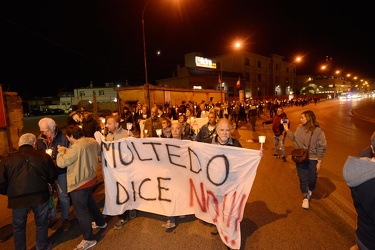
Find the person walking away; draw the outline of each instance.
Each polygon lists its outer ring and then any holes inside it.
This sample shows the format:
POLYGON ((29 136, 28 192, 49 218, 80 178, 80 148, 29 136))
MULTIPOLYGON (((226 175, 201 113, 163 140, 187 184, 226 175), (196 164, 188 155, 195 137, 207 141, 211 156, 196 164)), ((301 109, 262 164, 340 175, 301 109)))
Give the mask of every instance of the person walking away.
POLYGON ((351 191, 352 200, 357 213, 357 226, 355 234, 356 241, 356 245, 352 246, 349 250, 375 249, 375 192, 372 191, 375 189, 375 158, 363 157, 353 157, 349 156, 343 168, 343 175, 345 180, 351 191))
MULTIPOLYGON (((120 118, 117 116, 111 116, 107 118, 106 127, 108 129, 108 133, 106 137, 105 138, 106 141, 114 141, 118 140, 122 138, 133 137, 133 133, 122 128, 120 124, 120 118)), ((119 220, 115 223, 114 229, 121 229, 131 218, 135 218, 136 216, 136 210, 126 210, 123 214, 119 215, 118 216, 119 220)))
MULTIPOLYGON (((36 146, 36 150, 46 152, 46 149, 51 149, 52 153, 51 154, 52 160, 56 163, 57 149, 61 146, 68 147, 71 145, 65 135, 61 132, 56 123, 53 119, 47 117, 40 119, 38 124, 41 132, 37 139, 36 146)), ((70 229, 71 225, 69 218, 70 198, 67 191, 67 180, 66 169, 61 169, 56 166, 57 174, 56 188, 61 211, 61 218, 63 222, 63 231, 67 231, 70 229)))
POLYGON ((8 196, 8 208, 12 209, 12 221, 14 241, 14 246, 16 250, 22 250, 26 249, 26 225, 29 212, 33 211, 36 228, 36 250, 52 249, 52 243, 48 242, 48 220, 49 200, 50 196, 48 188, 47 181, 53 183, 56 178, 55 165, 50 156, 44 152, 41 152, 34 149, 36 142, 36 136, 30 133, 27 133, 20 136, 18 143, 19 147, 18 151, 5 157, 0 162, 0 194, 8 196))
POLYGON ((258 106, 256 105, 254 100, 251 100, 248 110, 248 114, 250 123, 252 127, 252 131, 255 131, 256 124, 256 120, 258 115, 258 106))
POLYGON ((319 172, 321 168, 327 145, 325 134, 319 124, 314 113, 310 110, 307 110, 301 113, 300 120, 301 124, 297 128, 295 132, 290 131, 287 123, 283 124, 285 130, 289 139, 294 143, 292 148, 308 148, 309 156, 309 160, 304 163, 296 163, 297 171, 299 179, 300 187, 303 197, 302 204, 302 208, 309 209, 309 203, 311 199, 312 191, 315 189, 319 172))
POLYGON ((105 228, 107 225, 99 208, 92 195, 93 188, 96 182, 96 172, 98 165, 98 157, 101 153, 101 147, 94 138, 85 137, 82 129, 75 125, 69 125, 64 132, 71 145, 69 148, 62 146, 58 148, 58 153, 56 161, 59 168, 67 169, 67 183, 68 191, 72 198, 74 214, 77 219, 83 238, 83 239, 76 249, 78 250, 91 248, 93 246, 98 242, 94 239, 93 228, 105 228), (91 215, 94 220, 93 224, 91 221, 91 215))
POLYGON ((84 132, 85 137, 89 137, 94 138, 94 133, 101 130, 101 128, 97 120, 93 119, 91 113, 87 111, 84 111, 83 115, 82 128, 84 132))
POLYGON ((287 116, 284 111, 282 107, 279 107, 277 110, 276 115, 269 119, 263 122, 262 125, 267 124, 271 124, 272 122, 272 128, 274 135, 274 144, 276 151, 274 155, 273 153, 273 157, 278 158, 280 157, 280 152, 282 157, 283 162, 287 161, 286 160, 285 151, 285 142, 286 132, 284 129, 284 125, 282 125, 286 122, 288 124, 288 128, 290 128, 290 124, 288 119, 287 121, 287 116))
POLYGON ((370 138, 371 145, 361 150, 358 155, 358 158, 349 158, 345 164, 343 170, 344 177, 350 189, 354 205, 356 209, 357 215, 356 244, 350 248, 350 250, 369 249, 375 249, 375 219, 372 212, 375 210, 374 204, 375 198, 372 194, 368 195, 367 190, 373 190, 375 186, 375 165, 368 162, 371 161, 375 162, 375 131, 370 138))

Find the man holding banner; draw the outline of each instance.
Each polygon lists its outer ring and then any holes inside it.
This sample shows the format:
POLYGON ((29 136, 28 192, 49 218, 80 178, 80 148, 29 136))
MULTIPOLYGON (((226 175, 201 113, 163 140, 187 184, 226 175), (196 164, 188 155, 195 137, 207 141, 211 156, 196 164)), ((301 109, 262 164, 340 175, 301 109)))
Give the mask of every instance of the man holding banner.
MULTIPOLYGON (((105 139, 107 141, 114 141, 118 140, 122 138, 132 137, 134 135, 131 131, 123 129, 120 122, 120 117, 118 116, 111 116, 107 118, 106 125, 107 130, 108 128, 108 133, 105 139)), ((129 211, 127 210, 122 214, 118 215, 119 219, 116 223, 114 227, 114 229, 121 229, 130 219, 131 218, 135 218, 136 216, 136 211, 134 210, 129 211)))
MULTIPOLYGON (((97 131, 95 135, 97 141, 101 144, 103 157, 102 166, 105 185, 105 201, 103 214, 112 216, 122 214, 125 210, 135 209, 151 213, 167 216, 180 216, 190 214, 208 223, 216 225, 221 238, 225 245, 233 249, 240 249, 241 239, 240 223, 243 219, 244 209, 256 175, 256 171, 263 151, 241 148, 239 142, 230 138, 221 137, 219 144, 228 145, 233 142, 233 147, 223 147, 217 144, 200 143, 193 141, 151 137, 138 139, 133 137, 125 138, 112 142, 105 141, 103 135, 97 131)), ((228 121, 223 120, 223 132, 229 129, 228 121)))
MULTIPOLYGON (((231 134, 232 126, 229 120, 225 118, 223 118, 219 120, 219 121, 216 125, 216 135, 211 138, 206 139, 204 142, 207 143, 215 144, 225 146, 241 147, 242 149, 242 146, 239 141, 234 138, 231 138, 231 134)), ((212 235, 217 235, 218 233, 217 227, 215 225, 215 227, 211 232, 212 235)))

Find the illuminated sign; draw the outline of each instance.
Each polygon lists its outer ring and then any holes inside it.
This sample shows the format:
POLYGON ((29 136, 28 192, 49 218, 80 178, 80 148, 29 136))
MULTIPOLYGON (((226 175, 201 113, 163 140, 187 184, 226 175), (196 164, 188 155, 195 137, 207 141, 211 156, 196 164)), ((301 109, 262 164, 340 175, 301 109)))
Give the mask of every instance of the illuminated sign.
POLYGON ((195 59, 196 66, 199 67, 211 68, 216 69, 216 63, 213 63, 211 59, 200 57, 196 56, 195 59))

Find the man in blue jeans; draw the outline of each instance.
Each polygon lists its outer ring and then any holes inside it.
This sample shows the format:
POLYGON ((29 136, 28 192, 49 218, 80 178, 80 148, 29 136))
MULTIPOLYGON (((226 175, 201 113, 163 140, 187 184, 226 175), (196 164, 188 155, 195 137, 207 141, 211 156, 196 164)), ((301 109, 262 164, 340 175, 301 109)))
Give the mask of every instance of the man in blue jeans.
POLYGON ((76 125, 69 125, 64 132, 71 145, 69 149, 62 146, 58 148, 58 153, 56 161, 58 167, 67 169, 67 187, 72 199, 74 213, 78 222, 83 238, 83 239, 76 249, 83 250, 93 247, 97 242, 94 237, 92 228, 105 228, 107 225, 99 208, 92 195, 92 190, 96 182, 96 172, 98 165, 98 157, 101 153, 101 148, 95 139, 89 137, 85 137, 82 129, 76 125), (94 222, 91 222, 91 217, 93 218, 94 222))
MULTIPOLYGON (((37 139, 36 148, 39 151, 44 151, 44 152, 48 149, 50 150, 50 154, 54 162, 56 161, 57 151, 58 147, 62 146, 69 147, 69 142, 59 129, 56 124, 54 120, 46 117, 41 119, 38 124, 40 129, 41 133, 37 139)), ((56 188, 60 205, 61 213, 61 218, 63 222, 63 231, 67 231, 70 229, 71 225, 69 218, 70 198, 67 192, 67 178, 66 169, 62 169, 55 167, 58 175, 56 184, 56 188)))
POLYGON ((22 250, 26 249, 26 225, 29 212, 33 211, 36 228, 36 249, 51 249, 52 245, 48 240, 48 225, 49 193, 47 181, 52 182, 55 178, 55 165, 49 155, 44 152, 40 152, 34 149, 36 141, 36 136, 30 133, 25 133, 19 139, 19 151, 11 154, 0 161, 0 193, 8 196, 8 208, 12 208, 12 219, 15 250, 22 250))

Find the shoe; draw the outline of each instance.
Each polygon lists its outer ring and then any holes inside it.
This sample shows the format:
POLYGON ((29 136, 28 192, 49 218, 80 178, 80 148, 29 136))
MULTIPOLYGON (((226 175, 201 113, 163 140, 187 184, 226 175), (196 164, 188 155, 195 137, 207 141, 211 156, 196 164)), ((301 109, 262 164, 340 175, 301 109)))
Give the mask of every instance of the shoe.
POLYGON ((128 219, 123 220, 125 219, 121 219, 115 224, 114 229, 118 229, 117 230, 122 228, 128 221, 128 219))
POLYGON ((171 220, 167 220, 166 224, 163 224, 162 227, 169 229, 167 228, 172 228, 176 227, 176 224, 175 223, 170 221, 171 220))
POLYGON ((215 225, 214 228, 211 232, 212 235, 217 235, 218 233, 217 227, 215 225))
POLYGON ((304 198, 302 202, 302 208, 307 209, 309 209, 309 202, 308 198, 304 198))
POLYGON ((63 224, 62 228, 63 226, 63 231, 65 232, 69 230, 71 228, 71 224, 70 220, 65 220, 64 222, 63 220, 63 224))
POLYGON ((104 224, 100 226, 95 223, 97 222, 92 222, 92 227, 93 229, 98 228, 102 229, 106 228, 107 224, 108 223, 104 223, 104 224))
POLYGON ((306 197, 310 202, 311 199, 312 191, 308 190, 308 192, 306 196, 306 197))
POLYGON ((276 158, 279 158, 279 156, 280 155, 276 154, 271 155, 276 158))
POLYGON ((286 162, 286 158, 287 157, 283 156, 282 157, 283 162, 286 162))
POLYGON ((132 220, 133 219, 136 217, 136 210, 134 209, 132 210, 130 210, 129 212, 129 216, 132 220))
POLYGON ((90 248, 94 246, 95 244, 96 246, 97 241, 95 240, 90 241, 86 240, 82 240, 81 243, 73 250, 85 250, 90 248))

